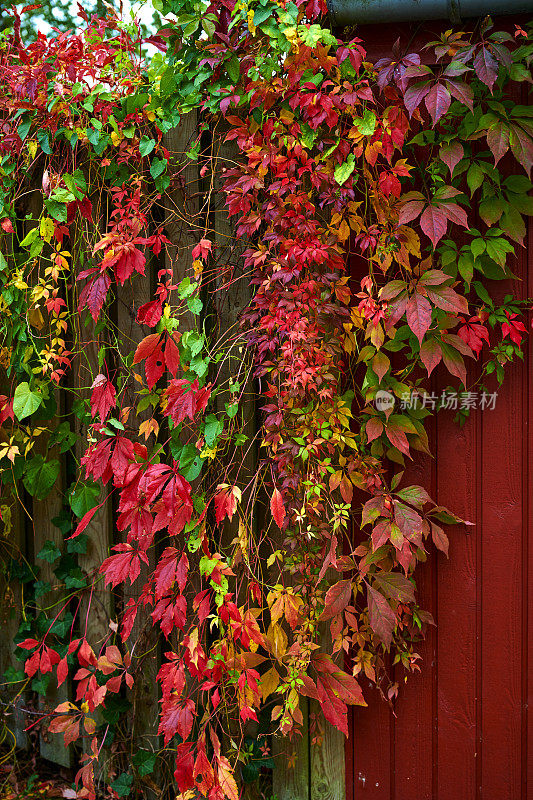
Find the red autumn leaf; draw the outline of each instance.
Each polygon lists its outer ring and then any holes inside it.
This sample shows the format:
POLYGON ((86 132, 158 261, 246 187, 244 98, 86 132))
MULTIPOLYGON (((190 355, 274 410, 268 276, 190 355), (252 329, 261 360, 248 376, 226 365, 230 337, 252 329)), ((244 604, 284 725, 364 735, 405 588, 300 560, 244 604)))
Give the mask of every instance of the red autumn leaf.
POLYGON ((239 800, 239 792, 233 773, 231 766, 227 758, 220 756, 217 760, 217 764, 218 780, 221 788, 225 796, 228 800, 239 800))
POLYGON ((396 601, 404 603, 410 603, 415 601, 414 587, 411 581, 399 572, 377 572, 374 577, 375 582, 384 594, 396 601))
POLYGON ((100 509, 105 501, 105 499, 102 503, 94 507, 85 513, 78 524, 75 531, 68 539, 76 538, 79 535, 87 528, 96 512, 100 509))
POLYGON ((433 542, 438 549, 445 553, 448 558, 449 542, 448 538, 442 528, 432 521, 431 522, 431 530, 432 538, 433 542))
POLYGON ((111 282, 111 280, 107 272, 102 272, 86 284, 80 295, 78 309, 80 313, 86 305, 95 321, 96 321, 104 304, 111 282))
POLYGON ((164 736, 164 744, 167 745, 171 738, 177 734, 185 741, 191 732, 195 714, 195 707, 192 700, 188 699, 183 702, 179 696, 171 695, 171 702, 163 700, 160 722, 158 732, 164 736))
POLYGON ((62 685, 66 679, 68 675, 68 667, 67 658, 66 656, 60 660, 57 665, 57 684, 59 688, 62 685))
POLYGON ((415 292, 408 301, 406 311, 407 324, 416 336, 421 344, 424 336, 431 324, 432 312, 431 304, 428 299, 422 296, 419 292, 415 292))
POLYGON ((512 124, 510 134, 510 143, 511 149, 517 161, 524 169, 527 175, 530 175, 533 164, 533 139, 518 125, 512 124))
POLYGON ((468 313, 468 306, 466 298, 456 292, 450 287, 432 287, 426 286, 428 298, 439 308, 447 312, 458 314, 458 313, 468 313))
POLYGON ((423 519, 417 511, 404 503, 394 499, 394 522, 407 539, 414 534, 421 533, 423 529, 423 519))
POLYGON ((270 503, 271 512, 276 523, 280 529, 282 528, 286 515, 282 494, 277 488, 275 488, 272 495, 270 503))
POLYGON ((179 351, 174 337, 167 334, 159 334, 155 333, 149 335, 139 343, 136 350, 133 363, 136 364, 145 361, 145 368, 148 387, 152 389, 165 372, 165 366, 174 375, 179 366, 179 351))
POLYGON ((422 101, 430 91, 430 84, 426 82, 420 82, 406 89, 404 96, 404 104, 411 117, 422 101))
POLYGON ((485 325, 482 324, 478 316, 472 316, 468 322, 462 316, 461 319, 465 324, 461 325, 457 332, 457 336, 461 338, 478 358, 483 347, 484 341, 490 345, 489 332, 485 325))
POLYGON ((128 578, 132 584, 140 574, 140 564, 141 560, 148 564, 148 558, 144 552, 135 550, 130 543, 117 544, 112 548, 116 553, 105 559, 100 568, 100 572, 105 575, 105 585, 109 583, 114 587, 123 582, 128 578))
POLYGON ((385 428, 385 433, 391 444, 401 452, 408 456, 410 455, 409 448, 409 444, 405 433, 400 427, 393 425, 387 425, 385 428))
POLYGON ((440 146, 439 155, 440 160, 447 165, 450 172, 450 176, 453 177, 454 169, 464 156, 464 149, 461 143, 457 141, 454 141, 450 143, 440 146))
POLYGON ((428 372, 428 376, 432 374, 433 369, 438 365, 442 358, 442 351, 440 345, 436 339, 430 338, 423 342, 420 349, 420 358, 428 372))
POLYGON ((410 193, 404 197, 406 201, 402 206, 399 213, 399 224, 403 225, 410 222, 419 216, 422 212, 426 203, 422 195, 418 193, 410 193), (406 199, 412 197, 413 195, 417 195, 412 199, 406 199))
POLYGON ((472 88, 467 84, 463 82, 448 80, 446 80, 446 85, 451 95, 462 104, 467 106, 473 113, 473 104, 474 96, 472 88))
POLYGON ((174 776, 179 792, 183 793, 194 786, 195 781, 193 772, 194 770, 194 759, 192 751, 192 744, 184 742, 177 746, 176 751, 174 776))
POLYGON ((439 205, 439 207, 450 222, 457 224, 465 228, 469 227, 468 219, 466 211, 462 207, 455 203, 443 203, 439 205))
POLYGON ((110 411, 116 405, 116 391, 114 385, 102 374, 98 374, 95 379, 92 385, 91 404, 91 416, 94 418, 98 413, 103 424, 105 423, 110 411))
POLYGON ((367 438, 367 442, 370 443, 379 436, 380 436, 383 431, 383 424, 381 420, 377 417, 371 417, 366 424, 365 430, 367 438))
POLYGON ((508 320, 502 324, 502 335, 504 338, 508 336, 519 348, 523 339, 522 333, 527 333, 527 329, 521 321, 517 319, 518 315, 515 313, 509 313, 506 309, 505 313, 508 320))
POLYGON ((466 385, 466 369, 462 355, 453 347, 443 342, 442 347, 443 361, 448 371, 453 375, 459 378, 464 385, 466 385))
POLYGON ((211 393, 210 389, 206 387, 200 389, 197 378, 192 383, 185 379, 173 379, 169 384, 163 395, 166 400, 166 404, 164 408, 164 414, 171 417, 175 424, 180 424, 187 417, 192 420, 197 412, 205 409, 211 393))
POLYGON ((212 248, 212 243, 209 239, 202 238, 198 244, 193 248, 192 252, 192 256, 193 260, 200 258, 205 259, 211 250, 212 248))
POLYGON ((481 81, 487 85, 491 93, 498 74, 498 63, 490 51, 487 46, 481 46, 474 60, 473 64, 476 75, 481 81))
POLYGON ((341 580, 329 588, 326 594, 325 601, 325 606, 320 618, 322 620, 327 620, 342 612, 349 603, 352 595, 351 580, 341 580))
POLYGON ((421 216, 420 225, 424 233, 429 237, 432 242, 434 247, 436 247, 441 238, 445 235, 447 228, 447 219, 441 208, 436 206, 428 205, 421 216))
POLYGON ((216 523, 220 523, 226 516, 231 521, 236 510, 237 504, 237 498, 233 488, 229 487, 221 486, 214 498, 216 523))
POLYGON ((498 122, 487 133, 486 137, 488 145, 494 157, 495 167, 509 149, 510 128, 502 122, 498 122))
POLYGON ((432 118, 433 127, 448 110, 451 103, 451 97, 449 92, 442 83, 435 83, 425 97, 425 105, 432 118))
POLYGON ((137 319, 138 324, 144 324, 150 327, 155 327, 161 318, 163 309, 162 304, 159 300, 153 300, 141 306, 138 310, 136 319, 137 319))
POLYGON ((133 362, 135 364, 139 363, 144 360, 148 386, 151 390, 164 373, 164 356, 161 345, 162 334, 153 333, 149 335, 139 343, 136 349, 133 362))
POLYGON ((397 621, 396 616, 390 605, 380 592, 376 591, 368 584, 367 591, 369 614, 369 622, 372 629, 386 647, 390 646, 394 629, 397 621))
POLYGON ((110 261, 104 258, 105 263, 110 265, 114 263, 115 274, 118 282, 122 285, 136 272, 144 276, 145 270, 146 259, 144 255, 136 246, 134 242, 129 241, 127 242, 115 242, 112 250, 113 256, 110 261))

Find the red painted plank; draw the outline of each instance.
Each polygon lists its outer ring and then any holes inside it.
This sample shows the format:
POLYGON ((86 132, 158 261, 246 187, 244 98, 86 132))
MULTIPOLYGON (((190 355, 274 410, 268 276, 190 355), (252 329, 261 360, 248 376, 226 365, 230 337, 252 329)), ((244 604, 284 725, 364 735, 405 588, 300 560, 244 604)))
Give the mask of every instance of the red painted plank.
MULTIPOLYGON (((438 555, 438 595, 437 634, 438 640, 436 664, 438 691, 437 722, 437 784, 435 797, 439 800, 449 800, 455 796, 468 800, 475 797, 476 770, 476 635, 478 614, 476 606, 477 542, 481 530, 477 527, 455 526, 447 530, 450 540, 450 557, 448 562, 443 555, 438 555)), ((452 509, 465 520, 476 522, 476 508, 477 480, 481 478, 475 470, 478 441, 476 412, 462 429, 454 422, 452 413, 441 412, 438 419, 437 445, 435 455, 439 465, 447 465, 438 471, 438 502, 452 509)))
MULTIPOLYGON (((527 798, 533 791, 533 715, 530 710, 533 699, 533 677, 530 672, 533 665, 533 635, 531 635, 531 625, 533 618, 533 504, 530 500, 533 493, 533 469, 530 462, 533 457, 533 416, 532 412, 533 394, 533 347, 530 342, 527 364, 528 363, 526 392, 527 434, 528 446, 524 482, 527 505, 524 517, 528 533, 523 542, 523 573, 522 578, 525 595, 524 600, 523 627, 522 698, 522 796, 527 798)), ((530 218, 528 228, 528 253, 527 274, 528 296, 533 297, 533 219, 530 218)))
MULTIPOLYGON (((395 706, 396 717, 394 727, 395 755, 394 798, 398 800, 431 800, 433 791, 434 731, 435 718, 434 714, 436 639, 435 630, 430 630, 425 641, 420 642, 415 649, 422 657, 420 673, 410 675, 404 684, 405 671, 398 668, 396 676, 400 685, 399 696, 395 706)), ((419 604, 435 616, 436 611, 436 566, 434 553, 431 553, 426 563, 419 569, 417 581, 419 604)), ((433 471, 434 459, 415 452, 413 464, 406 469, 402 485, 419 484, 434 492, 434 476, 433 471)), ((434 439, 434 418, 428 427, 429 438, 434 439)))
POLYGON ((392 800, 391 787, 391 777, 395 771, 391 755, 391 712, 376 690, 371 688, 362 681, 365 697, 368 703, 368 708, 356 707, 353 712, 353 772, 350 778, 353 786, 353 800, 392 800))

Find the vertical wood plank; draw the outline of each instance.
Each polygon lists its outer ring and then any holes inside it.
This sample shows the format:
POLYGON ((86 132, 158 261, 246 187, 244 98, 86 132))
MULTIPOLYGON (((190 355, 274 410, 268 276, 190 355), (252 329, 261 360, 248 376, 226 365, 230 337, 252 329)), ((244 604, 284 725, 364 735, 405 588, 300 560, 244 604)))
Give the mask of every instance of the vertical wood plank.
MULTIPOLYGON (((482 530, 483 536, 481 590, 482 602, 481 639, 482 679, 481 698, 482 732, 481 797, 497 797, 501 800, 515 800, 521 793, 522 669, 522 604, 525 599, 522 577, 523 489, 522 471, 524 463, 523 448, 526 442, 522 428, 526 410, 523 405, 523 376, 521 367, 517 364, 507 369, 503 385, 499 387, 495 411, 483 411, 483 456, 479 467, 482 471, 483 480, 482 530)), ((522 283, 496 287, 500 298, 510 289, 517 298, 522 294, 522 283)), ((525 272, 524 258, 514 260, 513 267, 519 276, 525 272)))
MULTIPOLYGON (((13 640, 21 623, 23 597, 21 584, 17 581, 13 580, 6 583, 2 575, 0 585, 2 636, 0 636, 0 676, 9 667, 23 671, 25 665, 15 658, 13 640)), ((6 535, 5 551, 6 561, 20 553, 26 556, 25 514, 14 486, 11 492, 6 492, 2 499, 10 509, 10 527, 6 535)), ((1 690, 4 702, 8 705, 7 724, 13 739, 5 743, 9 748, 13 744, 22 749, 27 749, 29 742, 26 731, 26 720, 24 712, 26 693, 16 694, 11 687, 2 685, 1 690)))
POLYGON ((278 800, 309 800, 309 789, 311 777, 310 766, 309 721, 309 701, 303 697, 300 702, 304 719, 301 736, 291 741, 278 738, 274 739, 273 751, 275 766, 273 773, 273 796, 278 800))
POLYGON ((449 561, 438 555, 438 602, 436 619, 438 643, 436 667, 438 673, 437 800, 449 800, 455 793, 464 798, 475 798, 477 748, 476 717, 477 678, 476 665, 479 614, 477 604, 478 545, 481 532, 478 517, 478 497, 481 486, 479 473, 476 466, 480 445, 478 413, 474 412, 463 428, 458 427, 451 412, 442 412, 438 415, 436 456, 439 464, 449 466, 438 471, 436 502, 452 509, 464 519, 475 523, 475 528, 457 525, 447 529, 450 542, 449 561))
POLYGON ((393 756, 394 752, 391 746, 393 727, 392 712, 380 696, 379 692, 363 678, 361 684, 368 707, 353 707, 353 761, 354 769, 352 779, 354 800, 395 800, 392 792, 393 756))
MULTIPOLYGON (((346 793, 345 788, 345 739, 344 734, 333 726, 326 720, 322 719, 324 730, 321 740, 314 744, 311 738, 310 749, 310 800, 345 800, 346 793)), ((319 703, 312 699, 309 704, 310 708, 310 714, 322 715, 319 703)))
MULTIPOLYGON (((159 744, 158 729, 159 713, 157 675, 160 659, 156 633, 151 620, 145 613, 138 613, 130 637, 134 648, 133 657, 136 668, 135 683, 132 691, 131 732, 131 751, 133 755, 137 747, 157 748, 159 744)), ((145 276, 137 275, 117 291, 117 303, 118 344, 122 355, 134 352, 138 343, 144 338, 145 334, 136 321, 136 314, 139 307, 152 299, 151 287, 153 283, 153 262, 147 265, 145 276)), ((137 601, 145 583, 155 567, 156 555, 153 550, 148 554, 149 564, 141 563, 140 574, 133 585, 127 584, 123 588, 124 605, 131 598, 137 601)), ((122 405, 135 407, 135 382, 131 380, 126 383, 124 398, 122 405)), ((131 421, 134 426, 151 416, 147 410, 131 421)), ((153 446, 154 440, 152 434, 148 443, 153 446)))
MULTIPOLYGON (((531 712, 531 702, 533 682, 533 634, 531 630, 533 619, 533 504, 531 500, 533 493, 533 469, 530 462, 533 457, 533 417, 532 413, 533 395, 533 347, 529 341, 526 365, 525 393, 527 446, 523 477, 524 481, 525 506, 524 511, 523 561, 522 574, 524 597, 523 615, 522 678, 522 795, 528 798, 533 790, 533 716, 531 712)), ((528 226, 526 272, 527 278, 527 297, 533 297, 533 219, 529 217, 528 226)))
MULTIPOLYGON (((172 184, 165 196, 165 226, 168 238, 173 244, 167 248, 165 267, 173 269, 173 282, 178 283, 185 277, 192 274, 192 248, 202 237, 204 231, 201 224, 198 194, 198 163, 186 157, 186 153, 195 140, 198 133, 197 115, 195 111, 191 111, 182 117, 180 124, 165 135, 164 144, 170 153, 169 168, 174 177, 172 184)), ((195 316, 187 312, 180 318, 180 333, 195 327, 195 316)))
MULTIPOLYGON (((88 588, 82 600, 79 615, 79 625, 80 635, 86 639, 98 656, 111 634, 109 624, 113 610, 113 599, 109 588, 105 587, 103 577, 99 572, 100 567, 109 554, 113 542, 112 505, 107 486, 101 488, 97 503, 101 504, 84 531, 87 537, 87 552, 83 555, 79 554, 79 563, 81 568, 87 575, 88 588)), ((74 317, 78 329, 75 341, 84 343, 83 348, 73 360, 72 371, 74 386, 77 396, 84 399, 90 398, 92 382, 99 372, 98 357, 98 350, 106 338, 95 330, 96 326, 92 319, 85 325, 87 311, 74 317)), ((89 430, 88 424, 75 418, 74 424, 78 439, 75 449, 78 464, 77 479, 84 479, 84 472, 79 462, 87 447, 89 430)), ((98 792, 105 780, 109 765, 109 750, 103 747, 95 771, 95 784, 98 792)), ((98 708, 94 716, 101 723, 101 714, 98 708)), ((73 300, 75 309, 78 305, 78 299, 76 291, 73 300)), ((84 747, 88 747, 88 740, 84 740, 84 747)))
MULTIPOLYGON (((112 542, 112 510, 109 498, 95 514, 84 532, 88 538, 87 553, 79 556, 80 567, 87 573, 89 585, 94 584, 87 594, 81 607, 80 627, 82 636, 86 636, 87 640, 97 653, 109 633, 109 622, 112 610, 112 600, 110 591, 106 589, 99 568, 109 553, 109 549, 112 542)), ((98 352, 100 344, 100 336, 94 332, 95 327, 92 320, 83 330, 86 343, 73 368, 77 391, 82 398, 90 397, 92 383, 98 372, 98 352)), ((76 430, 79 437, 76 448, 78 461, 85 452, 89 433, 87 425, 76 420, 76 430)), ((106 489, 102 488, 98 502, 102 503, 106 497, 106 489)))
MULTIPOLYGON (((429 626, 425 639, 416 644, 415 651, 421 655, 420 672, 407 675, 401 667, 395 667, 395 677, 399 683, 399 694, 394 709, 397 716, 394 721, 394 797, 403 800, 431 800, 433 788, 434 674, 436 655, 436 638, 434 630, 429 626)), ((417 601, 422 608, 435 615, 435 581, 436 557, 430 545, 427 561, 419 569, 417 576, 417 601)), ((408 464, 401 485, 420 484, 432 494, 433 459, 417 452, 415 465, 408 464)), ((428 433, 430 441, 430 449, 434 449, 434 438, 431 434, 435 426, 435 419, 428 420, 428 433)))
MULTIPOLYGON (((60 530, 51 522, 59 514, 63 504, 65 473, 65 464, 57 448, 49 453, 49 458, 59 458, 61 465, 60 473, 54 486, 44 500, 33 499, 33 524, 34 554, 39 553, 46 541, 50 541, 59 549, 63 549, 63 537, 60 530)), ((48 732, 47 726, 40 736, 39 744, 41 756, 57 764, 68 767, 72 765, 72 748, 65 748, 63 735, 48 732)), ((52 589, 44 596, 44 606, 53 605, 56 610, 51 612, 54 616, 60 608, 65 593, 57 590, 57 580, 54 574, 53 565, 45 561, 39 561, 40 579, 51 584, 52 589)), ((69 683, 65 682, 58 689, 55 674, 50 680, 45 698, 39 698, 39 708, 45 712, 51 712, 60 703, 70 698, 71 690, 69 683)), ((59 414, 49 424, 50 430, 54 429, 59 422, 61 411, 61 402, 60 391, 55 391, 55 397, 59 414)))

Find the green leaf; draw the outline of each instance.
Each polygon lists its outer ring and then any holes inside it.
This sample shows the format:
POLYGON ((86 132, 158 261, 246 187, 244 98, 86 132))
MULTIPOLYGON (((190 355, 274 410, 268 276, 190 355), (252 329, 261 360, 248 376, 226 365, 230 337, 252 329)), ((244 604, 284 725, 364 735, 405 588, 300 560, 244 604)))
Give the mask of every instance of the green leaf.
POLYGON ((240 81, 240 61, 237 56, 232 56, 225 64, 228 74, 233 83, 236 84, 240 81))
POLYGON ((29 494, 39 500, 45 499, 53 486, 60 472, 60 463, 56 458, 46 462, 41 454, 32 458, 26 465, 25 475, 23 479, 24 485, 29 494))
POLYGON ((189 309, 194 315, 198 315, 202 311, 203 305, 202 300, 198 297, 189 297, 187 300, 187 305, 189 309))
POLYGON ((45 199, 45 205, 49 214, 53 218, 57 221, 62 222, 67 222, 67 207, 64 203, 51 199, 45 199))
POLYGON ((239 404, 238 402, 234 402, 232 403, 227 403, 225 404, 226 412, 229 418, 234 418, 238 412, 239 404))
POLYGON ((155 158, 152 162, 150 168, 150 172, 151 176, 155 179, 161 175, 165 171, 167 164, 167 159, 160 159, 155 158))
POLYGON ((29 231, 27 235, 24 237, 20 243, 21 246, 26 247, 32 244, 37 238, 39 234, 39 227, 35 227, 29 231))
POLYGON ((87 534, 81 533, 73 539, 69 539, 66 544, 67 546, 67 552, 73 554, 86 554, 87 550, 88 542, 88 538, 87 534))
POLYGON ((61 552, 54 542, 50 540, 46 540, 43 547, 37 555, 37 558, 41 559, 51 564, 61 556, 61 552))
POLYGON ((472 195, 480 186, 483 182, 485 176, 483 171, 479 165, 475 161, 469 169, 467 175, 467 182, 469 187, 472 195))
POLYGON ((19 135, 22 140, 24 140, 28 134, 31 126, 31 120, 25 117, 18 126, 17 130, 17 134, 19 135))
POLYGON ((334 176, 336 181, 339 185, 343 185, 346 182, 353 172, 355 168, 355 157, 353 153, 350 153, 346 161, 341 164, 336 166, 334 172, 334 176))
POLYGON ((141 140, 139 145, 139 149, 140 155, 144 157, 151 153, 154 148, 156 143, 155 140, 144 135, 141 140))
POLYGON ((90 510, 98 504, 100 497, 100 489, 99 485, 90 481, 78 484, 70 496, 69 503, 72 510, 77 517, 81 518, 90 510))
POLYGON ((131 792, 132 787, 133 783, 133 776, 126 773, 122 773, 118 778, 111 782, 110 787, 116 792, 119 797, 127 797, 131 792))
POLYGON ((42 696, 46 695, 51 676, 49 672, 48 674, 43 674, 38 677, 32 680, 31 685, 32 690, 42 696))
POLYGON ((210 414, 206 419, 204 431, 204 436, 207 447, 211 448, 222 431, 223 429, 223 423, 218 420, 214 415, 210 414))
POLYGON ((13 411, 16 418, 20 421, 34 413, 40 406, 43 400, 43 396, 40 392, 30 390, 28 382, 22 382, 16 387, 14 395, 13 411))
POLYGON ((157 757, 156 754, 146 750, 140 750, 132 757, 132 762, 136 768, 139 776, 143 777, 153 772, 156 762, 157 757))
POLYGON ((365 110, 363 117, 359 119, 355 118, 353 122, 355 127, 357 127, 360 133, 363 135, 369 136, 373 134, 375 130, 377 121, 376 116, 373 112, 369 110, 365 110))

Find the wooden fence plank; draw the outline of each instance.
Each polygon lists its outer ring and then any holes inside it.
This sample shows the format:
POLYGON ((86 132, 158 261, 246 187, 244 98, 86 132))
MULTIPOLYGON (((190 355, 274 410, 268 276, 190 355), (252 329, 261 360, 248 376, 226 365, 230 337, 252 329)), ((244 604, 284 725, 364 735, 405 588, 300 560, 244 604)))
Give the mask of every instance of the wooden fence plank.
MULTIPOLYGON (((130 637, 134 647, 133 656, 136 673, 136 680, 132 691, 131 734, 130 746, 132 756, 139 746, 150 749, 159 748, 158 725, 158 715, 159 711, 158 698, 157 674, 160 664, 160 653, 156 632, 152 624, 152 620, 142 613, 137 615, 130 637)), ((137 275, 134 280, 128 282, 117 292, 117 316, 119 347, 122 354, 134 352, 138 343, 144 338, 145 334, 135 320, 138 307, 152 299, 153 264, 148 264, 145 276, 137 275)), ((144 585, 155 566, 156 554, 153 550, 148 554, 149 564, 141 563, 140 574, 133 585, 125 584, 123 592, 125 605, 130 598, 137 600, 144 585)), ((131 380, 126 383, 124 399, 122 405, 135 407, 135 382, 131 380)), ((152 416, 146 411, 138 415, 132 424, 137 425, 152 416)))
MULTIPOLYGON (((46 498, 42 500, 33 499, 33 535, 35 556, 41 551, 47 541, 52 542, 58 549, 62 549, 63 536, 60 530, 51 521, 59 515, 63 505, 65 474, 65 464, 56 447, 47 457, 52 458, 60 458, 61 470, 56 483, 46 498)), ((67 767, 72 765, 72 748, 65 748, 62 734, 49 733, 46 725, 40 736, 40 754, 46 759, 67 767)), ((48 612, 51 617, 60 610, 65 593, 57 590, 57 580, 54 573, 54 565, 42 559, 39 563, 39 576, 42 581, 50 583, 52 589, 44 595, 41 604, 46 608, 53 606, 55 610, 48 612)), ((60 703, 70 698, 71 688, 67 681, 58 688, 55 676, 52 676, 47 689, 46 698, 39 698, 39 708, 45 712, 50 712, 60 703)), ((55 397, 59 414, 47 425, 52 431, 60 421, 61 409, 61 400, 60 391, 55 391, 55 397)))
POLYGON ((278 738, 274 740, 273 751, 275 765, 273 776, 273 796, 278 800, 309 800, 309 789, 311 777, 310 762, 309 723, 309 702, 307 698, 302 698, 300 702, 304 719, 301 736, 291 742, 287 739, 283 740, 278 738))
MULTIPOLYGON (((23 592, 21 584, 15 580, 6 583, 2 575, 0 584, 2 635, 0 639, 0 676, 10 667, 23 671, 24 664, 15 658, 13 640, 18 630, 22 617, 23 592)), ((5 542, 2 549, 7 561, 21 553, 26 554, 25 513, 19 500, 16 489, 13 485, 12 492, 7 492, 2 498, 3 504, 10 509, 3 508, 5 542)), ((1 692, 4 711, 8 728, 13 737, 13 742, 7 742, 8 747, 13 744, 22 749, 27 748, 29 740, 26 731, 26 719, 23 711, 26 697, 25 692, 13 697, 13 693, 8 686, 2 685, 1 692)))

